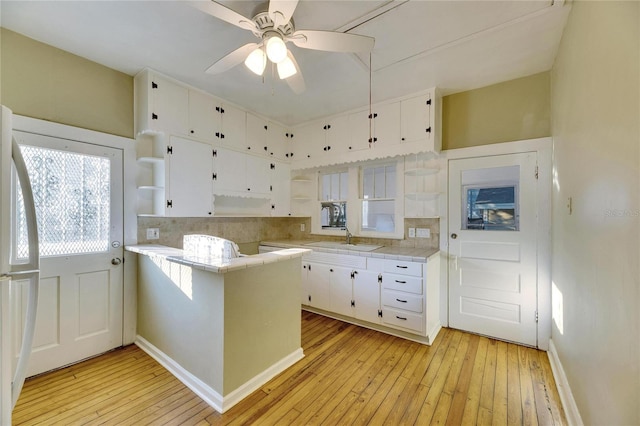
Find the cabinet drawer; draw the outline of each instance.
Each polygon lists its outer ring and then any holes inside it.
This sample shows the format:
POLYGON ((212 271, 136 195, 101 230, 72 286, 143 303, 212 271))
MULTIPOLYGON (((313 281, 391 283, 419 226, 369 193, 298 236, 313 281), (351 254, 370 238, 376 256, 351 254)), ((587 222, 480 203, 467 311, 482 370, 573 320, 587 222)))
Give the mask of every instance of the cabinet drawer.
POLYGON ((422 278, 412 277, 407 276, 383 273, 382 276, 382 289, 397 290, 412 293, 418 294, 422 294, 423 292, 422 278))
POLYGON ((423 297, 402 292, 390 291, 383 291, 382 296, 382 301, 384 306, 406 310, 418 313, 423 313, 423 297))
POLYGON ((415 276, 422 277, 422 265, 421 263, 401 261, 391 260, 385 260, 384 265, 384 271, 396 274, 415 276))
POLYGON ((384 324, 397 328, 412 330, 421 334, 424 333, 424 317, 423 315, 397 309, 389 308, 383 308, 383 320, 384 324))

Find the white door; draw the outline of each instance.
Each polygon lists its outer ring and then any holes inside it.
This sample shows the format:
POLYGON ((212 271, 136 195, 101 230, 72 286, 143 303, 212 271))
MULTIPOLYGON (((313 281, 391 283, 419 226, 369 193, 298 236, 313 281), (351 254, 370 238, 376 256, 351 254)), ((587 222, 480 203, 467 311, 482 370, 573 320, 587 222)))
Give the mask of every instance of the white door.
POLYGON ((537 346, 537 198, 536 153, 523 153, 469 159, 451 160, 449 164, 449 323, 451 327, 532 346, 537 346))
MULTIPOLYGON (((34 341, 27 375, 33 375, 90 357, 122 345, 123 296, 123 244, 122 150, 28 133, 14 132, 20 145, 32 183, 39 229, 41 262, 41 283, 34 341)), ((26 284, 15 286, 12 296, 14 307, 15 341, 13 348, 18 355, 26 305, 26 284)), ((13 225, 14 233, 11 255, 19 261, 25 255, 26 246, 20 206, 13 225)))

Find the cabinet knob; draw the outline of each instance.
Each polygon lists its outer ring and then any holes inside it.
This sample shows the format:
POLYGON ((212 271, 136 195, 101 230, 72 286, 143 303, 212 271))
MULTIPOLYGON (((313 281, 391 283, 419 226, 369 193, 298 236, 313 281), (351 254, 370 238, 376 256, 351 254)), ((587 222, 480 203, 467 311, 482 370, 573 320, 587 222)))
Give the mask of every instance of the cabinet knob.
POLYGON ((269 147, 265 146, 262 148, 266 151, 269 149, 267 148, 269 147))
POLYGON ((190 133, 193 134, 194 134, 194 130, 190 130, 190 133))

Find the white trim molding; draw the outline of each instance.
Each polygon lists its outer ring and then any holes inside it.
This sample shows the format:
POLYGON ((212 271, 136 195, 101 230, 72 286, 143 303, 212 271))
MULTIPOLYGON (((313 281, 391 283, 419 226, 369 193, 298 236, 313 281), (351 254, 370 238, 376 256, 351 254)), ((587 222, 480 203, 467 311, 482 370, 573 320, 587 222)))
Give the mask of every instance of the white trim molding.
POLYGON ((158 362, 186 386, 200 397, 218 412, 223 413, 231 408, 273 378, 297 362, 304 358, 303 349, 299 348, 249 380, 236 389, 225 396, 221 395, 208 385, 189 372, 167 355, 144 338, 139 335, 135 339, 135 344, 146 353, 158 362))
POLYGON ((549 340, 549 349, 547 353, 560 398, 569 426, 580 426, 584 425, 572 394, 570 386, 567 378, 557 353, 553 340, 549 340))

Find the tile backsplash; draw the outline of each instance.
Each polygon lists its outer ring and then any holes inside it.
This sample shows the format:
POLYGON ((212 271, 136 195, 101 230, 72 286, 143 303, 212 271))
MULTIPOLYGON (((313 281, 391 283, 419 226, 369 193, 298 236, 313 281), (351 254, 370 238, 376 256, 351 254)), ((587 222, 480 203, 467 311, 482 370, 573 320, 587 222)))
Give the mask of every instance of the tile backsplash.
MULTIPOLYGON (((138 217, 138 244, 159 244, 182 249, 183 236, 187 234, 202 234, 211 235, 231 240, 238 244, 242 253, 251 254, 257 253, 259 242, 265 240, 279 240, 290 239, 297 240, 316 239, 342 241, 342 237, 336 237, 312 235, 309 231, 311 227, 311 219, 307 217, 286 217, 280 218, 254 217, 182 218, 138 217), (159 239, 153 240, 147 240, 146 228, 159 228, 159 239), (300 224, 305 224, 306 231, 300 231, 300 224)), ((353 242, 412 248, 437 248, 439 244, 439 218, 419 219, 405 219, 405 239, 400 240, 354 237, 353 242), (418 228, 429 228, 431 232, 430 238, 408 238, 408 231, 409 227, 418 228)))

